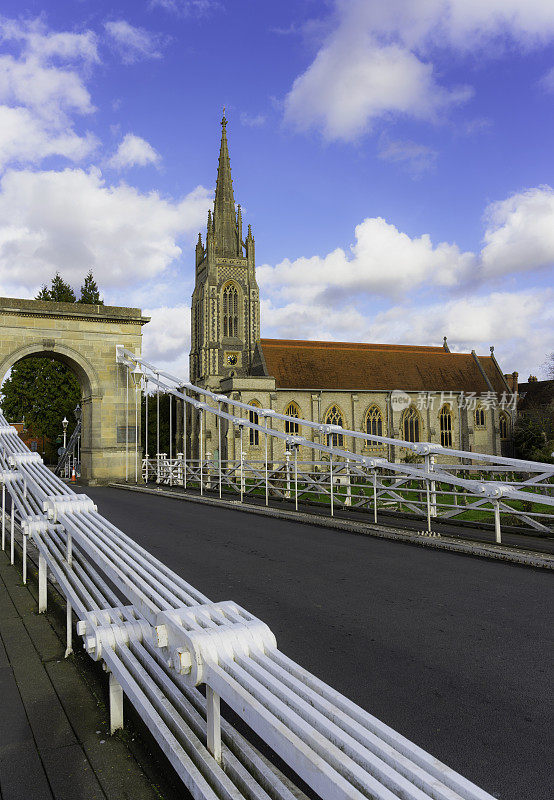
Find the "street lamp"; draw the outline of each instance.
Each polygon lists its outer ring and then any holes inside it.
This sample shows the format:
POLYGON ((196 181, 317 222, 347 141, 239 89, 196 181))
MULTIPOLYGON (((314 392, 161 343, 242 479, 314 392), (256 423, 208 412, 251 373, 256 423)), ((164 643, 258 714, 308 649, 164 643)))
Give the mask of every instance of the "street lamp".
POLYGON ((142 383, 143 373, 138 362, 135 368, 131 373, 131 377, 135 386, 135 482, 138 483, 138 398, 142 383))
MULTIPOLYGON (((73 412, 76 420, 79 425, 82 415, 82 410, 80 404, 77 404, 73 412)), ((80 475, 80 466, 79 468, 80 460, 80 451, 79 453, 80 435, 77 438, 77 463, 78 475, 80 475)))
POLYGON ((66 417, 62 420, 63 434, 63 445, 64 451, 66 448, 66 444, 67 430, 69 422, 68 421, 66 417))

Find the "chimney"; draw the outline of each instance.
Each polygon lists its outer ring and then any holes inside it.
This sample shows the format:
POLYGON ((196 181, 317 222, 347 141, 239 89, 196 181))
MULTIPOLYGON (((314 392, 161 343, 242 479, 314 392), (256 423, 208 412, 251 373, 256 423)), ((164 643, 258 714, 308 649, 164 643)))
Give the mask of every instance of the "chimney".
POLYGON ((518 372, 514 372, 510 374, 504 374, 504 377, 509 386, 512 393, 516 393, 518 389, 518 376, 519 378, 518 372))

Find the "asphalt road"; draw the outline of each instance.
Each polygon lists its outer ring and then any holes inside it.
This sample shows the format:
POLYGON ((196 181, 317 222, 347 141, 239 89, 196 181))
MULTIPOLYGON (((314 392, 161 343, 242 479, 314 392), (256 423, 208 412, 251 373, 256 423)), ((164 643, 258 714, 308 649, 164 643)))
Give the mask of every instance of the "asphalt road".
POLYGON ((100 512, 214 601, 234 600, 268 623, 276 635, 279 647, 289 656, 391 726, 501 800, 550 800, 554 795, 552 781, 552 644, 553 573, 502 563, 244 513, 114 489, 87 487, 86 492, 98 503, 100 512))
MULTIPOLYGON (((432 530, 447 536, 452 536, 470 541, 477 541, 495 545, 495 527, 485 528, 462 525, 454 519, 450 520, 440 518, 432 520, 432 530)), ((554 537, 534 534, 530 529, 524 533, 517 533, 503 524, 502 533, 502 545, 543 553, 554 554, 554 537)), ((426 519, 412 514, 383 513, 380 509, 377 523, 389 527, 420 531, 426 527, 426 519)), ((335 507, 334 512, 335 518, 370 524, 373 518, 372 511, 367 509, 335 507)), ((306 514, 331 517, 329 504, 303 503, 299 501, 298 510, 306 514)), ((272 497, 270 507, 286 510, 295 510, 294 500, 280 500, 276 502, 272 497)), ((265 506, 265 496, 247 495, 245 500, 248 504, 265 506)), ((240 495, 229 492, 223 494, 223 499, 237 502, 240 495)), ((183 494, 182 486, 171 487, 163 485, 163 490, 183 494)), ((187 494, 200 495, 199 491, 188 488, 187 494)), ((217 498, 217 492, 206 492, 206 496, 217 498)), ((149 488, 160 488, 155 482, 149 482, 149 488)))

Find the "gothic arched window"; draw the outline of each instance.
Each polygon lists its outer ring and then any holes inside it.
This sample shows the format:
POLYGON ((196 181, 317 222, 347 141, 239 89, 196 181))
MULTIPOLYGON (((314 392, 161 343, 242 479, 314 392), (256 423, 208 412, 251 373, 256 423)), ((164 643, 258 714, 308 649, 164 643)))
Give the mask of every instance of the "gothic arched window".
POLYGON ((475 427, 485 427, 486 423, 486 413, 484 407, 478 405, 475 410, 475 427))
MULTIPOLYGON (((259 402, 255 400, 252 400, 249 405, 253 407, 249 412, 249 421, 253 424, 259 425, 259 417, 258 413, 253 409, 258 408, 262 408, 259 402)), ((249 428, 249 437, 250 445, 257 446, 259 443, 259 432, 257 429, 249 428)))
MULTIPOLYGON (((286 408, 284 413, 287 416, 298 418, 300 417, 300 410, 297 404, 293 401, 291 401, 286 408)), ((285 420, 285 433, 293 435, 298 435, 299 431, 299 424, 295 422, 289 420, 285 420)))
POLYGON ((365 421, 365 432, 370 435, 381 436, 383 435, 383 422, 381 410, 377 405, 371 405, 366 412, 365 421))
POLYGON ((439 413, 441 444, 444 447, 452 447, 452 413, 449 405, 445 404, 441 409, 439 413))
POLYGON ((510 419, 508 415, 505 411, 501 411, 499 415, 499 431, 501 440, 506 440, 510 438, 510 434, 511 428, 510 419))
POLYGON ((420 438, 420 420, 419 415, 415 407, 411 406, 403 412, 401 427, 402 431, 403 439, 412 442, 419 442, 420 438))
MULTIPOLYGON (((325 416, 325 424, 330 425, 335 425, 343 427, 343 415, 340 409, 337 405, 333 405, 327 412, 325 416)), ((338 447, 342 447, 344 442, 344 437, 342 433, 335 432, 327 435, 327 446, 338 447)))
POLYGON ((233 283, 229 283, 224 287, 222 297, 223 337, 238 337, 238 291, 237 286, 233 283))

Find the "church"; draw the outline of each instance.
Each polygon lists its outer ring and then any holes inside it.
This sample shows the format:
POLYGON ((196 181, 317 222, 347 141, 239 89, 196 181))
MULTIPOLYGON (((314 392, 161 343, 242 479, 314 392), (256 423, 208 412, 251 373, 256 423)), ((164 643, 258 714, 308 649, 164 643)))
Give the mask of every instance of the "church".
MULTIPOLYGON (((191 309, 190 381, 195 385, 251 405, 250 420, 265 424, 255 409, 268 408, 289 416, 411 442, 429 441, 457 449, 494 454, 511 455, 518 373, 504 375, 491 348, 488 356, 451 352, 445 338, 442 346, 432 346, 265 339, 260 336, 260 306, 255 263, 255 242, 250 224, 244 236, 241 206, 235 205, 226 127, 227 121, 224 114, 213 212, 209 210, 205 242, 200 233, 196 247, 195 280, 191 309)), ((303 429, 291 420, 284 423, 285 433, 398 461, 408 456, 405 448, 370 443, 334 432, 326 443, 315 430, 303 429)), ((239 430, 225 429, 219 454, 216 422, 207 414, 203 453, 225 460, 239 458, 239 430)), ((249 430, 244 438, 246 457, 263 460, 265 443, 257 431, 249 430)), ((285 442, 271 437, 270 459, 282 460, 285 452, 285 442)), ((318 459, 317 450, 303 445, 298 457, 302 460, 318 459)), ((198 422, 191 413, 189 430, 195 442, 198 422)))

